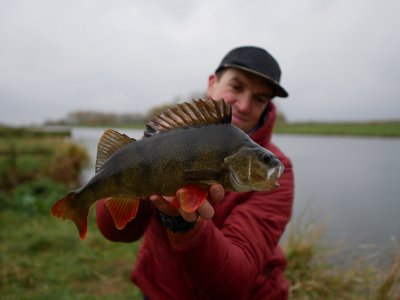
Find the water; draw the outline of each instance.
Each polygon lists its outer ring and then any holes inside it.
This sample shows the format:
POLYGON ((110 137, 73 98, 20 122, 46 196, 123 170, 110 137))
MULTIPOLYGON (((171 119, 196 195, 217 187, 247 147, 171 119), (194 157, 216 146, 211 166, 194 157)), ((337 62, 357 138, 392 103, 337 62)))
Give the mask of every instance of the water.
POLYGON ((370 248, 393 248, 394 244, 399 242, 400 234, 400 139, 331 137, 295 136, 275 136, 274 140, 292 160, 294 166, 296 187, 295 194, 294 217, 298 216, 305 209, 320 212, 320 216, 327 222, 327 238, 333 241, 344 240, 346 245, 353 246, 358 245, 359 250, 370 248))
MULTIPOLYGON (((95 162, 97 150, 97 144, 105 129, 101 128, 78 127, 72 129, 72 139, 82 145, 86 147, 89 153, 90 157, 90 162, 87 168, 83 170, 82 179, 84 182, 90 179, 94 174, 95 162)), ((144 131, 132 129, 125 129, 112 128, 122 133, 124 133, 133 138, 141 139, 144 131)))
MULTIPOLYGON (((305 210, 309 214, 318 216, 327 224, 326 239, 334 242, 344 239, 349 247, 364 249, 371 247, 392 248, 400 237, 400 139, 329 137, 276 135, 274 141, 291 159, 294 165, 296 185, 295 191, 294 220, 305 210)), ((83 174, 85 181, 93 175, 97 143, 104 129, 76 128, 72 132, 73 139, 87 147, 91 156, 91 165, 83 174)), ((134 138, 141 138, 143 131, 124 129, 119 130, 134 138)))

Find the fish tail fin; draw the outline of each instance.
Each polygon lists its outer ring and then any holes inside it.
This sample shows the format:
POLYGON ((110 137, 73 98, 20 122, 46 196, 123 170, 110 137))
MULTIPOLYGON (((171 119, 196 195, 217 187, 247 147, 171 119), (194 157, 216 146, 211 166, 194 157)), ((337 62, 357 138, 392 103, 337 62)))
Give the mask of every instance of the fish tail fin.
POLYGON ((54 217, 59 218, 64 220, 68 219, 72 220, 75 224, 79 232, 80 237, 82 240, 85 238, 87 230, 87 218, 89 210, 89 207, 85 206, 78 206, 73 202, 77 201, 76 192, 70 192, 63 198, 59 200, 52 206, 51 213, 54 217))

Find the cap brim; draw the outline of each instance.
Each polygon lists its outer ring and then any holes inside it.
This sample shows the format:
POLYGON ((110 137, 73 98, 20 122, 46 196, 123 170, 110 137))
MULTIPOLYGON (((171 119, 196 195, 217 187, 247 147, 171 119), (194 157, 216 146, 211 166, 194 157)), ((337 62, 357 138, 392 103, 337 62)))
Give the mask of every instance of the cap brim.
POLYGON ((222 69, 224 68, 228 68, 228 67, 240 69, 245 71, 259 76, 266 79, 275 89, 275 96, 281 97, 284 98, 288 97, 289 95, 287 92, 279 83, 268 76, 265 75, 252 69, 238 65, 232 64, 223 64, 215 71, 217 72, 222 69))

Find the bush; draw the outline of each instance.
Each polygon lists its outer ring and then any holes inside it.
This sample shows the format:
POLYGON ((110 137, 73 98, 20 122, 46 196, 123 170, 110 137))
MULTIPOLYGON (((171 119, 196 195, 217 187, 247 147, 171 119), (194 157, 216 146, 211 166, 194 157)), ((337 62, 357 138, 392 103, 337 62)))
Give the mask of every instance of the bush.
POLYGON ((36 180, 42 177, 46 176, 54 180, 55 182, 62 183, 70 187, 77 187, 80 177, 80 173, 82 169, 88 161, 88 155, 86 149, 66 139, 50 137, 28 138, 23 138, 19 139, 15 138, 7 138, 0 141, 0 151, 5 152, 0 157, 0 189, 7 191, 11 191, 20 184, 36 180))
POLYGON ((76 144, 68 142, 64 142, 55 153, 50 163, 46 172, 49 176, 51 178, 57 182, 65 184, 69 186, 77 186, 79 183, 81 171, 83 167, 87 164, 89 158, 86 150, 80 146, 76 144))
POLYGON ((0 210, 11 209, 22 213, 35 214, 47 214, 48 216, 51 207, 57 199, 61 198, 67 191, 67 187, 63 184, 57 183, 49 178, 44 177, 39 179, 19 185, 19 186, 9 193, 2 192, 0 195, 0 210))

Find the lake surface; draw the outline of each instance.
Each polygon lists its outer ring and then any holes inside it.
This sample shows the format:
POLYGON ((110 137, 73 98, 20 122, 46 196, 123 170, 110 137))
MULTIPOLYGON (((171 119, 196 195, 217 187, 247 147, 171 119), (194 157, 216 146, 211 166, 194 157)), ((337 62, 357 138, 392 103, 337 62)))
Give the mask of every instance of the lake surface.
MULTIPOLYGON (((292 160, 295 172, 295 201, 293 214, 295 221, 305 210, 307 215, 315 217, 326 224, 326 239, 335 243, 344 238, 347 247, 361 251, 368 249, 392 249, 395 244, 399 242, 400 234, 400 139, 307 136, 289 135, 276 135, 273 140, 292 160)), ((104 130, 96 128, 73 128, 72 133, 73 139, 87 147, 91 156, 91 164, 83 175, 85 180, 89 179, 94 173, 94 162, 97 149, 97 143, 104 130)), ((121 128, 120 132, 135 138, 141 138, 142 131, 121 128)))

